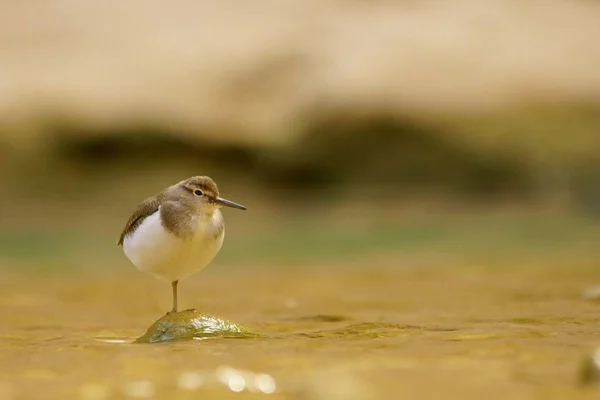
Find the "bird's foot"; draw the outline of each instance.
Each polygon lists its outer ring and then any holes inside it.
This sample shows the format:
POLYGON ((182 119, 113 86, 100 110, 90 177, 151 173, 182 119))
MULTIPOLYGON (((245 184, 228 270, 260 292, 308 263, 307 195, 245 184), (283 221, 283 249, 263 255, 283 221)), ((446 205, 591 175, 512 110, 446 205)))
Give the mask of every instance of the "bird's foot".
POLYGON ((187 309, 182 311, 173 310, 175 309, 168 311, 165 315, 165 316, 168 315, 180 312, 196 312, 196 309, 194 308, 189 308, 191 309, 187 309))

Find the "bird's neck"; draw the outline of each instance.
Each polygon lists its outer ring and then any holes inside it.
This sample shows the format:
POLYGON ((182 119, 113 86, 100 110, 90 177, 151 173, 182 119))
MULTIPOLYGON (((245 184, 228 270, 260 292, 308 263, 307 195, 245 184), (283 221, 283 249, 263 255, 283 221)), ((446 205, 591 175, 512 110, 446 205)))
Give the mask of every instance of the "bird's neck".
POLYGON ((166 203, 161 206, 160 211, 161 223, 165 229, 176 236, 184 238, 191 237, 206 231, 210 232, 215 231, 222 230, 221 226, 223 222, 222 214, 218 208, 201 209, 185 208, 176 203, 166 203))

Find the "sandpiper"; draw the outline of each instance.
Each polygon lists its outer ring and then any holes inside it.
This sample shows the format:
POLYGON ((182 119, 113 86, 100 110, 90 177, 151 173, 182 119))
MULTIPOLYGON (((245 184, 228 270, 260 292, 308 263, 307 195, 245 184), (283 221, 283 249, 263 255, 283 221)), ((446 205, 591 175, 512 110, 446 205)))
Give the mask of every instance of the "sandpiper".
POLYGON ((127 222, 118 242, 128 259, 140 270, 172 284, 173 304, 171 312, 177 312, 177 286, 179 281, 205 268, 213 259, 221 248, 224 237, 224 220, 220 210, 221 205, 244 210, 244 206, 222 198, 214 181, 206 176, 196 176, 182 181, 143 201, 136 209, 127 222))

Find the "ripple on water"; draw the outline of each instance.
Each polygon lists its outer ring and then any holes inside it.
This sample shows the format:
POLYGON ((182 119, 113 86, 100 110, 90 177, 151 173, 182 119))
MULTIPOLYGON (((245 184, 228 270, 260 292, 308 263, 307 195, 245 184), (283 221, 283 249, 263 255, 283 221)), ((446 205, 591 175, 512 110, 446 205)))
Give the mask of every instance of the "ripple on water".
POLYGON ((418 326, 401 324, 385 323, 366 323, 352 324, 342 328, 301 333, 298 334, 299 336, 313 338, 371 338, 394 337, 400 337, 423 331, 424 327, 418 326))
POLYGON ((94 340, 98 342, 100 342, 112 344, 124 344, 131 343, 132 339, 117 338, 107 337, 109 338, 99 337, 95 337, 94 340))
POLYGON ((343 315, 321 314, 312 315, 304 316, 298 318, 294 318, 294 320, 299 321, 321 322, 326 323, 342 322, 351 320, 351 318, 343 315))

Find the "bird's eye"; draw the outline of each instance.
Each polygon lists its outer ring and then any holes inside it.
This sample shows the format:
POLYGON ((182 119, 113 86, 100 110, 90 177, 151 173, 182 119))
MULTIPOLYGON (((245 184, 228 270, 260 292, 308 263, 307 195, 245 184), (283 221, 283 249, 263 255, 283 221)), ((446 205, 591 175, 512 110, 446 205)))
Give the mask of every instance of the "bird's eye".
POLYGON ((203 194, 203 193, 200 189, 196 189, 195 191, 194 189, 194 194, 197 196, 202 196, 203 194))

